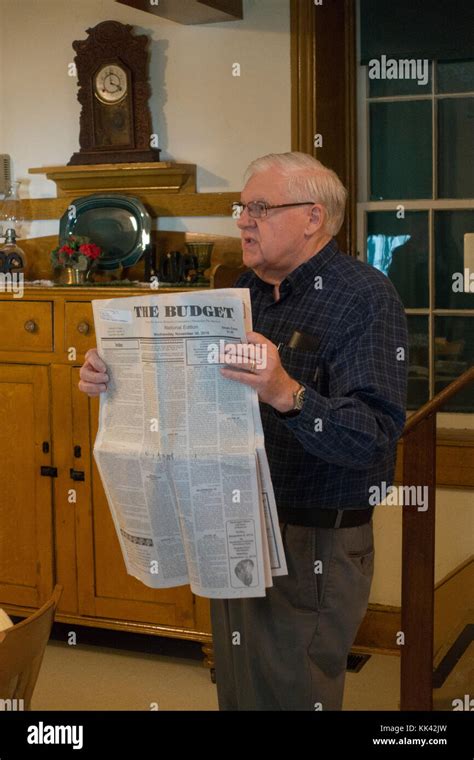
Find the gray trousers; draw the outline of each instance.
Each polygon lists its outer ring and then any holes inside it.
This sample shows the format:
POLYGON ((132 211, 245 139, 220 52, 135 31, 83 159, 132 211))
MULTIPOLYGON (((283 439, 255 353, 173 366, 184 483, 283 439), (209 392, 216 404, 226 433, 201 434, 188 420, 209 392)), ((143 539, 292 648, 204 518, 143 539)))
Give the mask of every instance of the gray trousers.
POLYGON ((219 710, 341 710, 347 657, 367 608, 373 573, 374 548, 372 522, 361 526, 338 529, 304 527, 281 523, 283 540, 289 575, 273 578, 274 586, 268 589, 266 597, 232 600, 211 600, 211 611, 219 710))

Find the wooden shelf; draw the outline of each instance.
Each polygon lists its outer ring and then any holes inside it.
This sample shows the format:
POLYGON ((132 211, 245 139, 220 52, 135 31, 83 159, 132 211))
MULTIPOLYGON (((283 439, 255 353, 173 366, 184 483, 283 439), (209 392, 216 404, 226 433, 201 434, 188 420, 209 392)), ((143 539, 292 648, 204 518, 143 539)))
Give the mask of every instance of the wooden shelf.
POLYGON ((170 162, 150 162, 148 163, 132 163, 73 165, 29 168, 29 174, 44 174, 56 184, 58 197, 72 198, 93 193, 113 192, 135 194, 146 191, 148 195, 167 193, 196 193, 196 165, 170 162))
POLYGON ((57 185, 57 198, 44 198, 22 199, 19 211, 25 220, 40 220, 59 219, 67 209, 72 200, 85 195, 103 193, 121 193, 138 197, 146 207, 152 218, 183 216, 222 216, 232 217, 231 205, 240 198, 240 192, 196 193, 196 165, 170 162, 148 162, 150 163, 107 164, 39 167, 29 168, 29 174, 44 174, 57 185))
POLYGON ((175 0, 162 0, 158 3, 151 4, 149 0, 117 0, 119 3, 184 24, 198 24, 234 21, 243 19, 243 0, 186 0, 179 2, 175 0))

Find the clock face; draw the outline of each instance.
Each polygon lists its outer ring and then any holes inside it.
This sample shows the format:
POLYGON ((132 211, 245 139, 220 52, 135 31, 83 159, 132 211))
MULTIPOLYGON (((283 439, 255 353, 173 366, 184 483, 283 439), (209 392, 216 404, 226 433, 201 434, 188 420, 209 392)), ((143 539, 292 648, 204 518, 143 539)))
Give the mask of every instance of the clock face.
POLYGON ((128 88, 128 80, 126 72, 121 66, 114 64, 109 64, 100 68, 95 77, 94 86, 95 95, 99 100, 105 104, 111 104, 118 103, 126 96, 128 88))

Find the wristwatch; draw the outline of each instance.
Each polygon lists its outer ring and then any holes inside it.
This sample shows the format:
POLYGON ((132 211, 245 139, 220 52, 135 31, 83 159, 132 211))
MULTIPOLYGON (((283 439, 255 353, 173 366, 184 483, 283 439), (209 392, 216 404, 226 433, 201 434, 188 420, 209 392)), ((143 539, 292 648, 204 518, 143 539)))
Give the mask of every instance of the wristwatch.
POLYGON ((296 416, 300 412, 303 407, 305 397, 306 389, 304 385, 300 384, 297 390, 293 392, 293 405, 292 409, 286 412, 281 412, 278 414, 282 417, 291 417, 296 416))

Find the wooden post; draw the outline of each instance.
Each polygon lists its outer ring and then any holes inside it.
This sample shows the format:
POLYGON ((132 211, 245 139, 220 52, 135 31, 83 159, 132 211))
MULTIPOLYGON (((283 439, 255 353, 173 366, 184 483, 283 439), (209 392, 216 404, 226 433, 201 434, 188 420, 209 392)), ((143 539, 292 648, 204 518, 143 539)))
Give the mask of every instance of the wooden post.
POLYGON ((436 463, 436 412, 422 421, 404 437, 403 454, 403 484, 407 486, 419 486, 428 488, 428 509, 424 511, 419 510, 419 506, 403 506, 401 628, 405 638, 401 651, 401 710, 432 710, 433 638, 434 610, 434 565, 435 531, 436 463))

